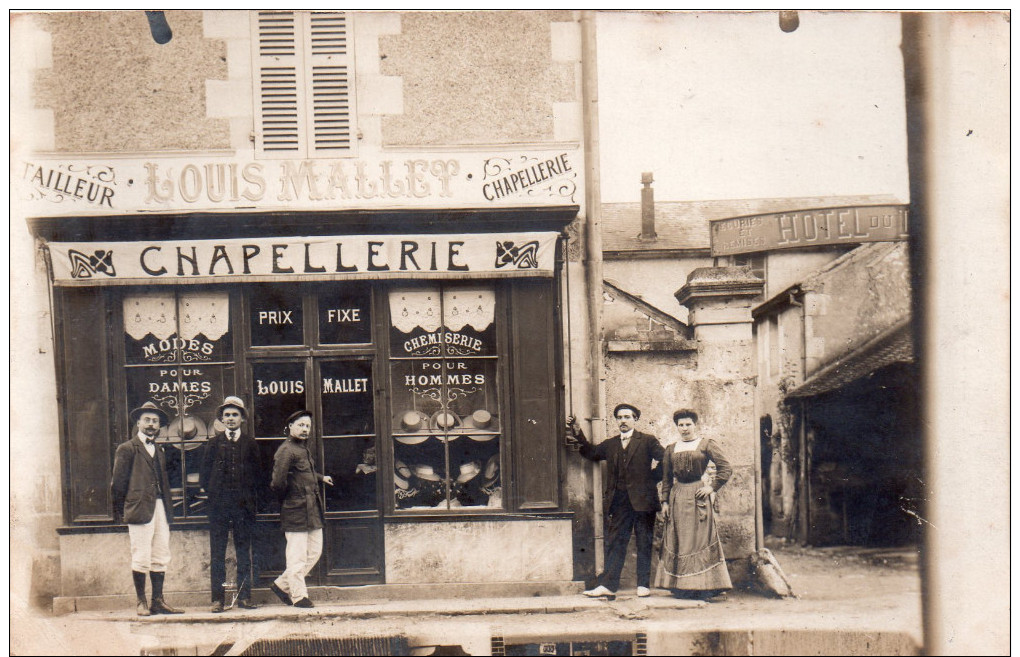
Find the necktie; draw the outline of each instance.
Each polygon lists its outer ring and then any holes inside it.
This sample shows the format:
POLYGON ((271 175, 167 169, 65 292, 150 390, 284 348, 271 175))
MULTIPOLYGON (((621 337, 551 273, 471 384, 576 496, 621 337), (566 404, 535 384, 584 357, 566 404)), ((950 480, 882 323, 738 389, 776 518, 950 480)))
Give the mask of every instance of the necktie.
POLYGON ((232 442, 236 442, 237 438, 237 434, 236 431, 231 430, 233 431, 229 431, 229 435, 228 433, 229 438, 232 442))

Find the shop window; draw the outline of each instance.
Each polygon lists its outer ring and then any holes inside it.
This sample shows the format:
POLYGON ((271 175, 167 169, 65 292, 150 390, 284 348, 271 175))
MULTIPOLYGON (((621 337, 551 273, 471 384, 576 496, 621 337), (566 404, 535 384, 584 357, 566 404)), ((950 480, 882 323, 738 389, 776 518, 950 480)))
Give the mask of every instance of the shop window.
MULTIPOLYGON (((199 469, 206 441, 222 428, 216 416, 216 409, 226 394, 233 394, 234 365, 229 298, 226 292, 158 291, 129 293, 122 299, 126 409, 136 408, 150 400, 169 415, 170 424, 161 431, 158 441, 164 448, 175 518, 185 518, 205 515, 207 498, 199 486, 199 469)), ((129 435, 133 435, 134 427, 128 426, 129 435)))
POLYGON ((264 283, 228 287, 56 288, 55 293, 62 375, 62 430, 67 518, 73 524, 106 524, 112 520, 109 484, 115 447, 132 435, 127 413, 150 399, 167 413, 171 421, 159 438, 166 452, 176 519, 203 521, 207 511, 197 474, 208 439, 222 428, 215 413, 225 395, 241 395, 249 409, 246 427, 256 438, 262 460, 260 514, 278 513, 278 498, 268 490, 274 453, 285 438, 285 419, 298 408, 314 412, 315 428, 309 447, 318 465, 336 484, 323 490, 327 513, 392 511, 401 516, 411 510, 450 513, 559 510, 560 392, 554 283, 540 279, 478 283, 389 284, 382 290, 378 282, 264 283))
POLYGON ((357 139, 353 48, 351 42, 351 12, 305 11, 258 11, 253 13, 253 71, 256 125, 256 151, 260 157, 302 158, 354 156, 357 139))
POLYGON ((391 407, 394 463, 393 490, 395 509, 503 509, 500 450, 503 415, 500 402, 495 289, 491 286, 473 287, 438 285, 426 287, 402 288, 389 291, 391 407))

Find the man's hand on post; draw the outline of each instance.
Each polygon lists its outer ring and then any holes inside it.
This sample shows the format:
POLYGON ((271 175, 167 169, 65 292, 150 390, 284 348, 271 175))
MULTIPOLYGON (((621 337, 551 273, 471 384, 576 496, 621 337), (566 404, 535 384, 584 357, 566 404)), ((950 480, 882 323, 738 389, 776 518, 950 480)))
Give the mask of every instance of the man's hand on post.
POLYGON ((575 444, 579 443, 583 434, 579 424, 578 423, 575 416, 571 415, 567 417, 566 424, 566 435, 568 442, 575 444))

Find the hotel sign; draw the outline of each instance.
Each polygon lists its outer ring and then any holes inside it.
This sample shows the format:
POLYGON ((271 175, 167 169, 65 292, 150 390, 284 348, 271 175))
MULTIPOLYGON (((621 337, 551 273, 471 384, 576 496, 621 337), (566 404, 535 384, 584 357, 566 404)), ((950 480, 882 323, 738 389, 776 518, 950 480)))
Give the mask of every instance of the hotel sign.
POLYGON ((840 244, 854 244, 866 242, 906 240, 908 236, 907 225, 908 210, 906 205, 883 205, 879 206, 861 206, 800 210, 715 220, 711 222, 711 255, 716 256, 840 244))
POLYGON ((403 278, 446 278, 551 276, 554 270, 557 236, 554 231, 498 234, 343 236, 209 240, 49 243, 54 283, 64 285, 242 282, 403 278))

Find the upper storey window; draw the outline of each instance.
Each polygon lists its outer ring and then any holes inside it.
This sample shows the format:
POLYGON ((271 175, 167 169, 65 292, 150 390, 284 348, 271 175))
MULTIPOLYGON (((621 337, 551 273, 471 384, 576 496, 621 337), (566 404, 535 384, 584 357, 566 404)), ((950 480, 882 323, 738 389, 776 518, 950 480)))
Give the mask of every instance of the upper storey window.
POLYGON ((255 94, 256 152, 258 156, 268 158, 305 158, 354 156, 357 137, 354 91, 355 87, 351 16, 350 12, 290 11, 258 11, 253 13, 253 50, 255 94))

